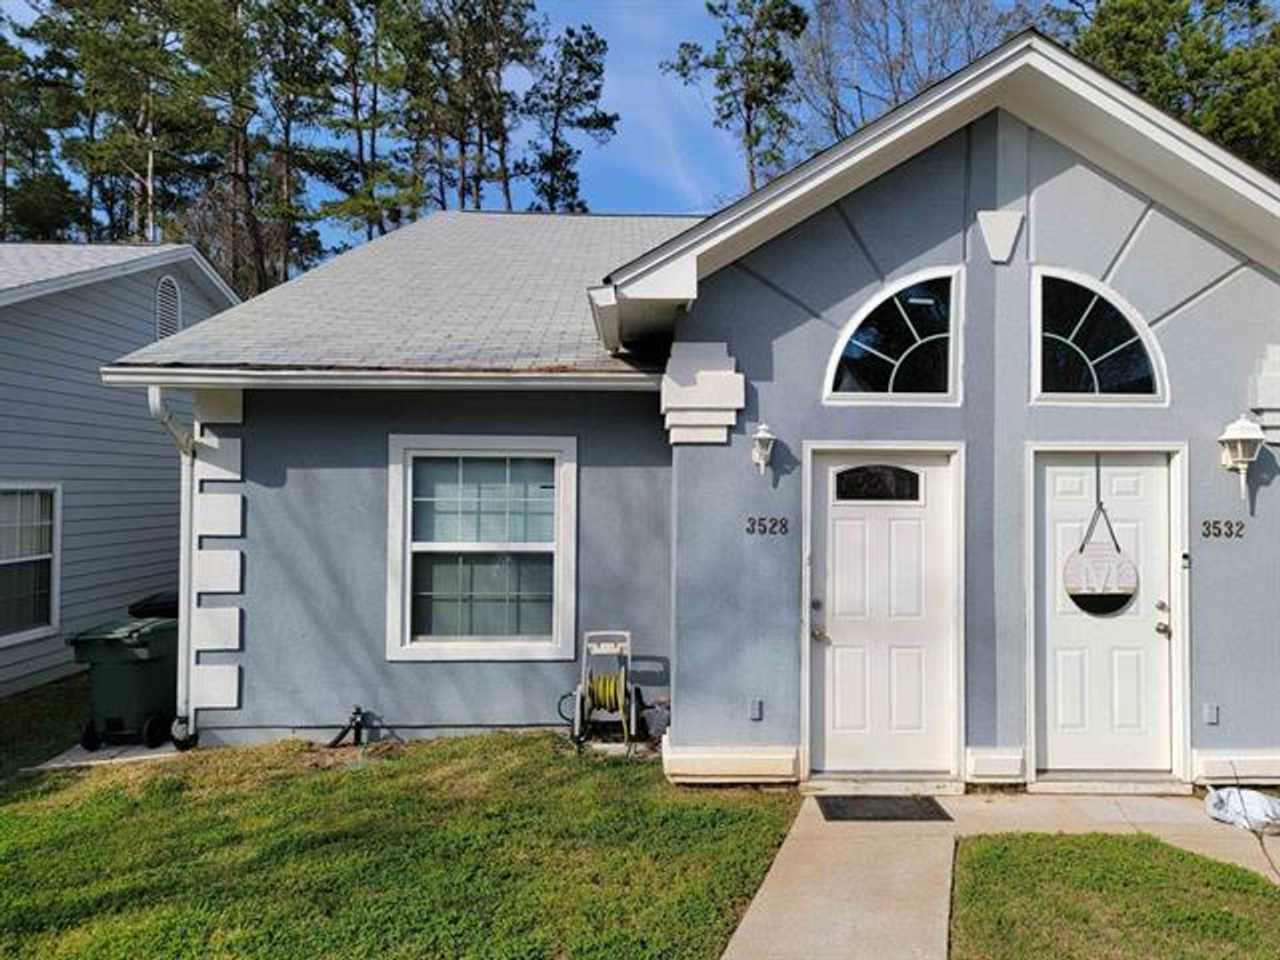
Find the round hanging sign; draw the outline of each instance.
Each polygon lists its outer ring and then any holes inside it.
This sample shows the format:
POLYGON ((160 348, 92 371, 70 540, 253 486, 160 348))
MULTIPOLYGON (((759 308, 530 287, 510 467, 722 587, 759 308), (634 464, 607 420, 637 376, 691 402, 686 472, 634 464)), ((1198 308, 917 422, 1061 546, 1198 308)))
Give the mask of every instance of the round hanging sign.
POLYGON ((1097 615, 1113 614, 1125 609, 1138 591, 1138 569, 1131 559, 1114 543, 1099 541, 1086 543, 1071 553, 1064 567, 1063 576, 1065 590, 1076 606, 1086 613, 1097 615))

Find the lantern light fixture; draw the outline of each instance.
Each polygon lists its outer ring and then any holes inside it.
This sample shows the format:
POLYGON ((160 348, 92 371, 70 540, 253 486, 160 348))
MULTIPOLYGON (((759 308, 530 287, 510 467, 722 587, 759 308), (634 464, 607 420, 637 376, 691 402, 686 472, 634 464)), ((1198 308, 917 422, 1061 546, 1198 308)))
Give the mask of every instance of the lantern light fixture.
POLYGON ((1227 425, 1218 440, 1221 450, 1221 463, 1224 469, 1238 473, 1240 487, 1241 499, 1248 500, 1247 474, 1250 464, 1256 460, 1265 441, 1265 435, 1260 425, 1247 416, 1243 415, 1227 425))
POLYGON ((751 460, 760 474, 764 474, 770 462, 774 445, 777 439, 766 423, 761 422, 752 436, 751 460))

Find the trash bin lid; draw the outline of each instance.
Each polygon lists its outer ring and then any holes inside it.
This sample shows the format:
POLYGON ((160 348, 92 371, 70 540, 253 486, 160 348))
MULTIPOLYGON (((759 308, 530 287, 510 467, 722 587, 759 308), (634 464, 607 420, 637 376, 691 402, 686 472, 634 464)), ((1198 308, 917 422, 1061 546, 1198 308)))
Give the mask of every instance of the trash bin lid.
POLYGON ((76 635, 71 641, 74 645, 83 642, 114 642, 132 646, 145 644, 157 638, 160 633, 174 630, 176 626, 176 619, 164 617, 136 618, 125 617, 106 621, 76 635))

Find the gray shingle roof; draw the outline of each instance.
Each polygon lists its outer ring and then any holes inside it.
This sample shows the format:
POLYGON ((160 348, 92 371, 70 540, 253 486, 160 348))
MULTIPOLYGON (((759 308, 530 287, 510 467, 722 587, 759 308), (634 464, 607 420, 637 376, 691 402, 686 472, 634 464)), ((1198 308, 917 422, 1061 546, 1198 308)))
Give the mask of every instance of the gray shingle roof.
POLYGON ((624 371, 632 366, 604 351, 595 332, 586 292, 610 270, 698 222, 699 217, 579 216, 449 211, 437 213, 341 255, 295 279, 178 334, 128 355, 118 364, 442 371, 624 371))
POLYGON ((9 291, 110 267, 119 266, 158 254, 187 249, 183 244, 95 244, 0 242, 0 291, 9 291))

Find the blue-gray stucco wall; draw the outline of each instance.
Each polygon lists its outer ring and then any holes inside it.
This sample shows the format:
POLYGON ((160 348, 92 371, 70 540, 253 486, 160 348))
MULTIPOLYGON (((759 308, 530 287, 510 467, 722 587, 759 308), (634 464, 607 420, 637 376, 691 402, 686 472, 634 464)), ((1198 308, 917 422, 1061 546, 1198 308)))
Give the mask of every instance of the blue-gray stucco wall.
POLYGON ((1260 747, 1280 745, 1280 647, 1274 628, 1280 620, 1280 502, 1269 451, 1252 470, 1253 503, 1241 503, 1234 478, 1221 471, 1215 437, 1248 406, 1248 380, 1267 343, 1280 342, 1280 284, 1270 275, 1007 113, 990 114, 700 283, 699 298, 677 325, 678 340, 725 342, 747 380, 747 406, 727 446, 678 446, 674 453, 675 668, 672 739, 679 745, 799 743, 802 590, 800 449, 804 440, 961 441, 966 445, 965 641, 966 741, 970 747, 1023 746, 1026 738, 1026 447, 1032 441, 1114 441, 1186 443, 1189 449, 1191 711, 1193 747, 1260 747), (1031 270, 1036 264, 1068 268, 1107 281, 1152 324, 1167 365, 1171 401, 1167 407, 1056 407, 1031 405, 1031 270), (959 407, 828 407, 821 404, 827 362, 849 317, 888 283, 920 269, 964 265, 963 404, 959 407), (1009 263, 992 263, 975 220, 980 209, 1017 209, 1026 218, 1009 263), (750 468, 748 436, 763 419, 779 437, 770 476, 763 480, 750 468), (1245 519, 1248 533, 1243 540, 1202 540, 1198 525, 1207 518, 1245 519), (791 536, 754 539, 743 531, 747 515, 787 516, 791 536), (1203 703, 1221 705, 1220 725, 1203 724, 1203 703), (753 699, 764 699, 763 720, 750 719, 753 699))
POLYGON ((205 741, 257 739, 299 729, 340 727, 352 704, 358 704, 403 734, 499 725, 557 724, 556 699, 576 683, 578 666, 572 662, 388 662, 386 657, 387 483, 388 434, 476 433, 575 436, 578 443, 577 629, 632 629, 639 656, 636 666, 650 698, 664 697, 669 676, 670 578, 670 457, 654 394, 416 393, 246 392, 243 427, 243 483, 217 485, 219 491, 245 494, 244 537, 216 542, 244 553, 243 595, 203 597, 202 604, 243 607, 242 651, 202 653, 200 662, 240 664, 240 709, 199 711, 199 727, 205 741))

